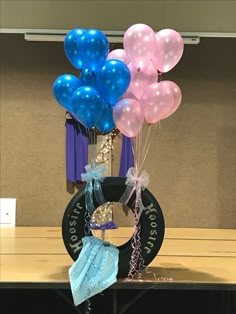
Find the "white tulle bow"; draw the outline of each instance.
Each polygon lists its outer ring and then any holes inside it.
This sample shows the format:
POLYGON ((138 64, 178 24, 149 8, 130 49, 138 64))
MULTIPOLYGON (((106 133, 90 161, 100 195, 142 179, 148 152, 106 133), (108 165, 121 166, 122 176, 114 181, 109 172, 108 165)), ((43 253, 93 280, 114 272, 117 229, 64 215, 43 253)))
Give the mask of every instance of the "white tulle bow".
POLYGON ((128 169, 127 176, 126 185, 131 186, 135 186, 137 190, 140 189, 144 190, 148 185, 150 180, 150 177, 148 173, 144 170, 141 171, 140 175, 138 175, 138 172, 136 168, 132 167, 128 169))

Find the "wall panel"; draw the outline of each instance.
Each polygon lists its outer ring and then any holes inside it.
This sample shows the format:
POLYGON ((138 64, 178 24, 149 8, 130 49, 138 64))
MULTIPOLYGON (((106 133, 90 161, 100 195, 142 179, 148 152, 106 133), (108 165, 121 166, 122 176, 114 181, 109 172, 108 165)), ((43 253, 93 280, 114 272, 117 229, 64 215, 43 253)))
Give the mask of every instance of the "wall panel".
POLYGON ((163 0, 151 1, 135 0, 131 1, 127 0, 122 0, 118 1, 112 0, 97 1, 83 0, 24 0, 0 0, 0 28, 30 28, 43 29, 47 28, 52 29, 71 29, 76 27, 91 28, 97 28, 107 30, 125 31, 131 25, 137 23, 145 23, 157 30, 164 28, 173 28, 182 32, 236 32, 236 22, 235 17, 236 5, 236 1, 220 0, 202 0, 198 1, 192 0, 163 0))
MULTIPOLYGON (((235 62, 236 41, 232 39, 213 39, 204 38, 198 46, 186 46, 183 57, 178 65, 163 77, 166 79, 171 79, 179 85, 183 94, 183 101, 177 112, 163 122, 153 135, 153 141, 144 167, 151 175, 150 189, 160 202, 168 227, 193 227, 236 228, 236 195, 234 190, 236 175, 236 108, 235 103, 236 95, 235 62)), ((0 187, 1 197, 17 197, 17 225, 60 225, 65 207, 77 189, 68 189, 65 170, 65 110, 53 99, 52 84, 59 75, 66 73, 78 74, 66 59, 62 43, 41 43, 24 41, 23 35, 0 34, 0 84, 1 89, 0 102, 1 122, 0 126, 1 146, 1 168, 0 187)), ((121 137, 118 136, 114 152, 113 175, 118 175, 121 137)))

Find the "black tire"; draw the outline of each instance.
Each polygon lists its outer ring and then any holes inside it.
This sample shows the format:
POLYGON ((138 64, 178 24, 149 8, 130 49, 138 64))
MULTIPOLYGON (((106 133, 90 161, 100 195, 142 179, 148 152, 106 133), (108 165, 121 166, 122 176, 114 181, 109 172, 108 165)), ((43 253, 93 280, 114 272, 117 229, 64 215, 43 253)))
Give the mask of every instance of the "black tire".
MULTIPOLYGON (((163 214, 160 205, 147 188, 142 193, 142 200, 146 209, 143 212, 140 218, 140 225, 141 255, 144 260, 144 265, 147 267, 156 256, 160 249, 164 238, 165 227, 163 214)), ((69 254, 74 261, 77 259, 82 248, 82 238, 86 235, 85 230, 86 222, 84 218, 85 212, 85 187, 82 187, 73 197, 66 208, 63 216, 62 225, 62 235, 65 246, 69 254)), ((127 178, 115 177, 106 177, 103 183, 101 184, 104 197, 107 202, 119 202, 120 199, 126 188, 125 182, 127 178)), ((127 277, 129 271, 131 254, 132 254, 131 238, 128 242, 118 247, 119 253, 118 278, 123 278, 127 277)), ((132 204, 134 204, 135 197, 135 193, 134 193, 127 205, 132 209, 132 204)), ((94 202, 95 208, 100 206, 94 196, 94 202)), ((91 230, 89 235, 92 235, 91 230)))

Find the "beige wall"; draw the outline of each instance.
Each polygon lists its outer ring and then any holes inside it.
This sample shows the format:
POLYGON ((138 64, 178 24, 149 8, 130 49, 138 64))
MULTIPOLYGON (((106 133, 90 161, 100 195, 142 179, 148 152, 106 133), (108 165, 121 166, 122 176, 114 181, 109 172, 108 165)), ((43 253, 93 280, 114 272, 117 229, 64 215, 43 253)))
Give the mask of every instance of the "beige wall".
MULTIPOLYGON (((151 175, 150 189, 159 201, 168 227, 197 227, 236 228, 236 195, 235 190, 236 168, 236 109, 235 102, 236 96, 235 61, 236 39, 210 39, 204 38, 198 46, 185 46, 184 55, 178 66, 163 77, 167 79, 172 79, 180 86, 183 94, 183 101, 177 112, 161 123, 161 129, 157 129, 144 167, 151 175)), ((49 43, 25 42, 22 35, 0 34, 0 82, 1 92, 0 96, 1 122, 0 128, 1 140, 1 168, 0 187, 1 197, 17 197, 17 225, 56 226, 61 224, 63 212, 73 194, 67 191, 65 167, 65 144, 64 109, 57 104, 52 94, 52 84, 59 75, 66 73, 78 74, 65 58, 62 43, 49 43)), ((114 153, 113 174, 118 175, 120 151, 120 138, 118 137, 114 153)))
POLYGON ((71 29, 76 27, 91 28, 97 28, 105 30, 125 31, 131 25, 137 23, 146 23, 156 30, 164 28, 173 28, 182 32, 236 32, 236 21, 235 17, 236 5, 236 1, 220 0, 157 0, 153 1, 133 0, 106 0, 102 1, 80 0, 0 0, 0 27, 5 28, 35 28, 41 29, 45 28, 60 29, 71 29))

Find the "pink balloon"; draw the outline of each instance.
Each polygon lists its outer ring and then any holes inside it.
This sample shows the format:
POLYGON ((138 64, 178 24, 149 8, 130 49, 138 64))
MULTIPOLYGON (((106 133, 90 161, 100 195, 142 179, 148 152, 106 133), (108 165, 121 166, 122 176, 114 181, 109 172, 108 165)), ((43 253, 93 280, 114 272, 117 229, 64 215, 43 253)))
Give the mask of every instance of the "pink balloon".
POLYGON ((180 88, 175 82, 166 80, 168 81, 162 81, 161 84, 167 84, 167 86, 169 86, 173 93, 174 99, 173 104, 167 113, 161 118, 164 119, 168 117, 174 113, 179 107, 181 103, 182 99, 182 93, 180 88))
POLYGON ((156 69, 153 66, 151 62, 149 62, 147 66, 142 69, 138 69, 134 66, 131 64, 128 65, 131 75, 131 81, 128 90, 132 92, 136 97, 137 99, 141 99, 142 94, 146 87, 155 82, 157 82, 158 78, 158 74, 156 69))
POLYGON ((128 137, 133 138, 139 133, 142 127, 144 119, 140 103, 134 99, 132 99, 126 98, 128 99, 123 99, 121 100, 117 103, 116 104, 113 109, 113 118, 115 123, 117 127, 124 135, 128 137))
POLYGON ((129 64, 129 62, 130 62, 126 53, 124 49, 114 49, 116 50, 112 50, 109 54, 108 53, 107 60, 110 59, 117 59, 125 63, 125 64, 129 64))
POLYGON ((184 44, 182 36, 177 31, 170 29, 163 29, 156 33, 157 49, 154 57, 152 60, 154 65, 160 72, 165 73, 169 71, 174 67, 175 67, 181 58, 184 50, 184 44))
POLYGON ((122 99, 129 98, 133 99, 139 102, 139 101, 135 95, 128 89, 122 97, 122 99))
POLYGON ((163 116, 165 116, 169 110, 172 106, 174 101, 174 98, 173 93, 171 89, 167 84, 157 83, 153 83, 146 88, 143 94, 141 99, 141 103, 145 120, 149 123, 153 124, 161 120, 163 116))
POLYGON ((157 47, 157 43, 154 30, 149 26, 145 24, 135 24, 128 28, 124 35, 123 39, 123 43, 124 49, 131 63, 138 68, 143 68, 151 59, 153 57, 157 47))

